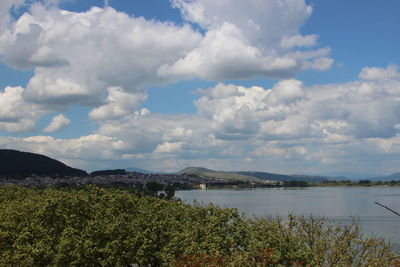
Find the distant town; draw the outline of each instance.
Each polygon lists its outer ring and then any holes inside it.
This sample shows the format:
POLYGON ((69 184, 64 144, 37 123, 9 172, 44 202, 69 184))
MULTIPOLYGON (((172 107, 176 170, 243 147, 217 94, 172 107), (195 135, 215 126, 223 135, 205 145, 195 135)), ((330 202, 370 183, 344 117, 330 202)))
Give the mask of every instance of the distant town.
POLYGON ((281 184, 281 182, 277 181, 264 180, 259 182, 234 180, 219 178, 212 178, 202 177, 190 174, 148 174, 137 172, 128 172, 124 170, 110 170, 103 174, 100 170, 97 174, 82 177, 76 176, 56 177, 33 175, 31 175, 23 179, 0 178, 0 185, 13 184, 24 186, 78 186, 92 184, 102 186, 119 186, 135 188, 153 182, 165 185, 174 185, 178 188, 186 189, 214 187, 220 186, 245 187, 258 186, 256 187, 267 186, 272 186, 281 184))
POLYGON ((0 185, 12 184, 24 186, 45 186, 68 187, 82 186, 91 184, 100 186, 129 188, 141 190, 145 190, 150 187, 163 189, 170 187, 177 189, 237 188, 274 187, 280 187, 329 186, 350 186, 359 185, 363 186, 378 185, 385 185, 396 186, 400 184, 400 173, 395 173, 389 176, 372 179, 350 180, 342 177, 336 178, 320 176, 298 175, 285 175, 272 173, 247 171, 237 172, 217 171, 200 167, 188 167, 176 173, 147 173, 122 169, 95 171, 91 173, 78 169, 70 167, 61 162, 43 155, 33 153, 7 149, 0 149, 0 185))

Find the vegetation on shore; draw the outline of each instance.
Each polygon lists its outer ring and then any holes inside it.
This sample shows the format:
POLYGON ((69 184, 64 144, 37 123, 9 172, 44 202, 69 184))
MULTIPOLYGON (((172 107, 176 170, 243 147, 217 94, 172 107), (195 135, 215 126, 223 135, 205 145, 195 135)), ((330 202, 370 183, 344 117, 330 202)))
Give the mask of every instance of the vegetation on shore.
POLYGON ((129 191, 91 186, 80 188, 66 188, 62 189, 50 188, 39 189, 14 186, 2 186, 0 190, 0 266, 136 266, 166 266, 189 267, 216 266, 382 266, 397 266, 394 253, 386 241, 373 237, 363 237, 357 224, 338 226, 321 219, 290 216, 288 220, 277 218, 258 218, 248 219, 239 214, 236 209, 222 208, 211 205, 207 206, 191 205, 138 194, 129 191))
POLYGON ((363 180, 356 181, 346 180, 339 181, 333 180, 326 181, 319 183, 313 184, 311 185, 322 186, 400 186, 400 180, 384 181, 378 181, 365 179, 363 180))

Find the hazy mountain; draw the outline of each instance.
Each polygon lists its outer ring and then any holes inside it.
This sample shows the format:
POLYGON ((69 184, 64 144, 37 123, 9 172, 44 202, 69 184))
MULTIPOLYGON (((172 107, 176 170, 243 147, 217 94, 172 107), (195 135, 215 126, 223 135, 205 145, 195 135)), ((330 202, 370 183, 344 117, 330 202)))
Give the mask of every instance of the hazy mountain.
POLYGON ((379 181, 385 181, 400 180, 400 172, 399 172, 386 176, 378 177, 370 179, 370 180, 379 181))
POLYGON ((259 179, 265 180, 282 181, 297 181, 316 182, 320 182, 328 180, 326 177, 318 176, 298 175, 285 175, 272 173, 262 172, 240 171, 242 172, 236 172, 243 175, 255 177, 259 179))
POLYGON ((72 168, 68 166, 61 162, 43 155, 32 153, 6 149, 0 149, 0 177, 19 179, 23 179, 34 174, 41 176, 59 177, 70 176, 86 176, 87 172, 79 169, 72 168))
POLYGON ((143 169, 132 167, 124 169, 128 172, 136 172, 145 174, 149 174, 153 173, 153 172, 143 169))
POLYGON ((285 181, 287 181, 296 180, 292 177, 287 175, 283 175, 271 173, 262 172, 248 171, 241 171, 236 173, 240 173, 238 174, 254 177, 263 180, 285 181))
POLYGON ((338 180, 336 181, 343 180, 349 180, 348 178, 342 177, 332 177, 328 176, 312 175, 289 175, 297 179, 298 180, 312 182, 321 182, 331 180, 338 180))
POLYGON ((217 171, 211 170, 206 168, 198 167, 188 167, 178 172, 178 174, 195 175, 202 177, 209 178, 220 178, 234 180, 243 180, 250 181, 248 180, 257 181, 261 180, 284 181, 297 181, 316 182, 320 182, 328 180, 326 177, 319 176, 297 175, 286 175, 271 173, 264 172, 242 171, 237 172, 217 171))

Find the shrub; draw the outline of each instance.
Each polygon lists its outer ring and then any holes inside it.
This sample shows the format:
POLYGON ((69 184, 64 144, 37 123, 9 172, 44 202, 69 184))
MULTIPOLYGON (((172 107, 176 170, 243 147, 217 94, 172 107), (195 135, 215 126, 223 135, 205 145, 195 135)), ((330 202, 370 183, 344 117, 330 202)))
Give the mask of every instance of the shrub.
POLYGON ((114 189, 104 189, 93 186, 77 189, 57 189, 53 188, 37 189, 12 186, 0 187, 0 266, 131 266, 135 264, 139 266, 175 266, 180 267, 227 266, 363 266, 396 266, 394 255, 386 241, 375 237, 363 238, 355 221, 352 225, 336 226, 322 219, 289 216, 288 221, 280 218, 246 219, 234 209, 212 206, 188 205, 180 202, 168 201, 152 197, 138 196, 127 191, 114 189))

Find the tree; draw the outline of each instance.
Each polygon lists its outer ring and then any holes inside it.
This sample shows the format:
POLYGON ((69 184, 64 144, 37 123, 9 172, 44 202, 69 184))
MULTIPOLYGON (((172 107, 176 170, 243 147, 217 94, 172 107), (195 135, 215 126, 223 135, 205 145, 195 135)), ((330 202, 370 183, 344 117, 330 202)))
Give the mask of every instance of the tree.
POLYGON ((164 188, 164 190, 166 194, 166 198, 170 200, 171 198, 172 200, 175 195, 175 187, 170 185, 166 185, 164 188))

